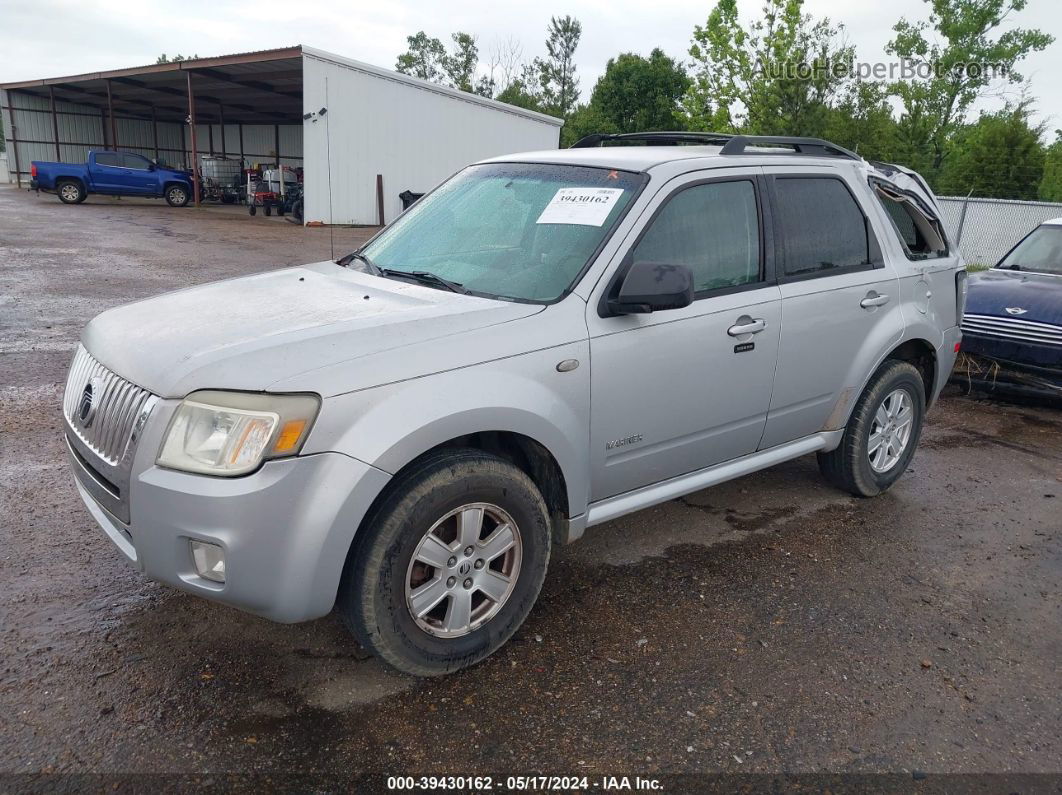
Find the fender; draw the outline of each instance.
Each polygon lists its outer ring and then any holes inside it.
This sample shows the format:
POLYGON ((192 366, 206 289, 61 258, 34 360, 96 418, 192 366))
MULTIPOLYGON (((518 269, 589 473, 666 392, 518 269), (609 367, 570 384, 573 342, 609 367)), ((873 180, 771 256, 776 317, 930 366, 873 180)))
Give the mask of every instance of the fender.
POLYGON ((580 340, 560 346, 326 399, 303 453, 332 451, 343 453, 392 475, 430 449, 466 434, 494 431, 516 432, 537 441, 553 455, 565 478, 570 516, 585 513, 589 491, 589 341, 580 340), (557 363, 570 358, 581 362, 575 370, 558 372, 557 363))

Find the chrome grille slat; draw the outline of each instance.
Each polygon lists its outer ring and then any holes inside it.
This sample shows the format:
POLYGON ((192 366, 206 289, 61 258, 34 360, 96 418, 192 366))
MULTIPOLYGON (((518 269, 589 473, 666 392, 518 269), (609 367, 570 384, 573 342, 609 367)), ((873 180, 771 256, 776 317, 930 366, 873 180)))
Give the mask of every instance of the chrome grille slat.
POLYGON ((973 322, 964 322, 963 327, 970 329, 979 329, 990 332, 995 331, 1002 333, 1027 335, 1036 338, 1041 338, 1046 340, 1057 339, 1062 339, 1062 331, 1056 334, 1048 332, 1017 327, 1011 328, 1004 327, 972 321, 973 322))
POLYGON ((1014 318, 974 314, 965 314, 962 324, 963 333, 1024 342, 1062 346, 1062 327, 1051 324, 1014 318))
POLYGON ((144 410, 150 410, 157 398, 148 391, 110 371, 87 352, 83 346, 79 346, 69 372, 63 403, 63 409, 68 428, 93 452, 109 466, 115 467, 124 460, 136 423, 144 410), (99 393, 94 395, 95 412, 89 427, 84 427, 77 417, 85 385, 95 380, 99 393))

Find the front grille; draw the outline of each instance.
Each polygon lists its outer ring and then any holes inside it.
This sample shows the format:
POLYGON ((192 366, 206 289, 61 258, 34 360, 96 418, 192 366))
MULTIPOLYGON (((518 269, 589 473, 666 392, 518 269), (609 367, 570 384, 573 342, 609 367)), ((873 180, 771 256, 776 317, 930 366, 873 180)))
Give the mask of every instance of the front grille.
POLYGON ((963 333, 1016 341, 1062 346, 1062 327, 1050 324, 1024 320, 1014 317, 1001 317, 966 313, 961 324, 963 333))
POLYGON ((150 411, 157 399, 153 394, 113 373, 90 355, 84 347, 79 344, 69 373, 63 405, 64 414, 69 427, 89 449, 111 466, 117 466, 125 457, 137 422, 145 411, 150 411), (83 418, 83 400, 91 384, 91 412, 86 423, 83 418))

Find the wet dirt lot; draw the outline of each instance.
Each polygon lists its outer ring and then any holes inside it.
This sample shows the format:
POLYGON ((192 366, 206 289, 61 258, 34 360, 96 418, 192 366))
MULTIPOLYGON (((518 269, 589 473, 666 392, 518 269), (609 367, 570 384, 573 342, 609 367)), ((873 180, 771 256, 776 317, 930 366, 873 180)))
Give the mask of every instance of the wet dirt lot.
POLYGON ((297 626, 277 625, 146 581, 124 562, 81 505, 66 469, 58 404, 71 352, 83 323, 109 306, 195 283, 329 257, 350 250, 369 230, 302 229, 281 219, 249 218, 237 212, 173 210, 160 203, 95 199, 76 207, 0 186, 0 550, 0 771, 358 774, 378 783, 382 774, 753 772, 1061 772, 1062 761, 1062 411, 946 396, 933 412, 911 469, 890 493, 871 501, 853 499, 822 484, 812 456, 591 529, 580 543, 556 551, 540 602, 512 642, 484 664, 440 681, 418 681, 393 673, 356 646, 333 617, 297 626))

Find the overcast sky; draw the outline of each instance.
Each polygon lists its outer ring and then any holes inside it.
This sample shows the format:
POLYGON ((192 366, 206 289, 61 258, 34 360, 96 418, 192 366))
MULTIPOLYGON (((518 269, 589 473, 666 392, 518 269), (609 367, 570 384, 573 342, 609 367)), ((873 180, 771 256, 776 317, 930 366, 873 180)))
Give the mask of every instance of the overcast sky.
MULTIPOLYGON (((0 0, 0 82, 59 76, 153 63, 159 53, 213 56, 303 43, 392 69, 407 35, 422 30, 445 41, 451 32, 461 30, 477 35, 482 55, 500 41, 512 36, 521 43, 525 58, 543 54, 545 31, 550 15, 572 14, 582 22, 583 34, 577 57, 583 100, 587 100, 609 57, 625 50, 648 54, 654 46, 685 60, 694 24, 703 24, 715 0, 569 0, 562 2, 516 0, 488 3, 469 0, 380 0, 376 2, 309 0, 0 0)), ((851 0, 807 0, 805 9, 817 18, 825 16, 844 24, 862 62, 885 61, 884 46, 898 17, 924 18, 928 4, 921 0, 858 3, 851 0)), ((1062 125, 1062 41, 1030 57, 1021 70, 1031 81, 1039 116, 1047 120, 1051 130, 1062 125)), ((1062 1, 1030 0, 1016 23, 1036 27, 1062 38, 1062 1)), ((762 0, 738 0, 746 20, 758 13, 762 0)), ((991 109, 1003 104, 1000 98, 980 103, 991 109)))

